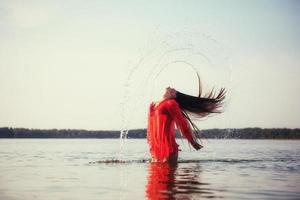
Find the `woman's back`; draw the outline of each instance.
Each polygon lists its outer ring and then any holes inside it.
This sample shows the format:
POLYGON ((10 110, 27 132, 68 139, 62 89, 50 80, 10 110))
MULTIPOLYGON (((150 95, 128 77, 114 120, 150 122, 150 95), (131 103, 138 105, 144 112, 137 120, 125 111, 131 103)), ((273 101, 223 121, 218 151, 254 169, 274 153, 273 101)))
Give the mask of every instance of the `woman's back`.
POLYGON ((179 128, 186 138, 190 141, 193 139, 192 136, 191 129, 185 118, 183 116, 179 107, 177 103, 174 99, 165 99, 157 104, 151 103, 149 108, 148 119, 147 139, 150 146, 150 152, 152 156, 157 160, 162 161, 168 158, 170 155, 178 153, 178 145, 175 140, 175 130, 174 123, 176 123, 179 128))

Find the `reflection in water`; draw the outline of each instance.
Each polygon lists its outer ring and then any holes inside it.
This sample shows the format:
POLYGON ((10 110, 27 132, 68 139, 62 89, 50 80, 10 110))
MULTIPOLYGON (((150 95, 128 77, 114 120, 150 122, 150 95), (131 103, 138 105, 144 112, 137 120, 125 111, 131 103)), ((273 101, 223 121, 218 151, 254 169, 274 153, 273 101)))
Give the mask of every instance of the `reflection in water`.
POLYGON ((206 183, 200 181, 201 169, 199 164, 188 165, 184 166, 184 164, 176 164, 174 165, 166 163, 148 163, 148 182, 146 186, 146 195, 149 200, 164 199, 162 200, 183 199, 207 198, 222 198, 221 196, 217 195, 215 191, 210 188, 210 184, 206 183))

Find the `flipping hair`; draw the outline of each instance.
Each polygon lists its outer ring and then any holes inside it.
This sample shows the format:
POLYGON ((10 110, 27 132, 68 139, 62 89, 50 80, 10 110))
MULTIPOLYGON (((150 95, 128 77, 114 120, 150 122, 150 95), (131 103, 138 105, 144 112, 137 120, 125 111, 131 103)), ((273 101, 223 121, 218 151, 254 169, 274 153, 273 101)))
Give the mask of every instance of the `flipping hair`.
POLYGON ((194 130, 194 139, 200 139, 200 131, 198 127, 193 123, 190 117, 191 116, 192 116, 197 119, 202 118, 214 113, 219 113, 223 112, 219 109, 222 107, 223 102, 225 98, 226 91, 225 88, 221 88, 217 94, 214 89, 214 87, 211 91, 204 95, 202 95, 202 88, 200 79, 198 73, 197 74, 199 82, 199 93, 198 97, 185 94, 178 91, 177 90, 175 99, 176 101, 179 105, 184 116, 188 121, 190 123, 194 130))

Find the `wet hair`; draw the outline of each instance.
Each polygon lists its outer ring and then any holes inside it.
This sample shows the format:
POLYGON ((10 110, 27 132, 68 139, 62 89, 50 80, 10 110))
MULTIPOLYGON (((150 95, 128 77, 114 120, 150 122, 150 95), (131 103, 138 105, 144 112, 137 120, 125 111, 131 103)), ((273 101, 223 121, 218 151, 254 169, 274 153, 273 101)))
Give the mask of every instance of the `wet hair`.
POLYGON ((226 92, 225 88, 222 88, 216 93, 214 89, 211 90, 211 91, 204 95, 203 96, 200 79, 198 76, 199 80, 199 95, 197 96, 193 96, 182 93, 178 91, 177 90, 175 99, 179 106, 184 116, 188 121, 190 123, 194 130, 194 138, 196 139, 200 139, 200 131, 199 129, 190 118, 191 117, 198 119, 205 117, 214 113, 220 113, 223 111, 219 108, 221 108, 224 100, 226 92))
POLYGON ((225 95, 226 92, 224 88, 221 88, 217 95, 215 94, 214 89, 209 92, 209 94, 204 96, 205 97, 201 97, 201 93, 198 97, 185 94, 178 91, 177 90, 176 95, 175 99, 181 109, 189 113, 197 118, 201 118, 213 113, 219 113, 223 112, 220 109, 222 105, 225 95))

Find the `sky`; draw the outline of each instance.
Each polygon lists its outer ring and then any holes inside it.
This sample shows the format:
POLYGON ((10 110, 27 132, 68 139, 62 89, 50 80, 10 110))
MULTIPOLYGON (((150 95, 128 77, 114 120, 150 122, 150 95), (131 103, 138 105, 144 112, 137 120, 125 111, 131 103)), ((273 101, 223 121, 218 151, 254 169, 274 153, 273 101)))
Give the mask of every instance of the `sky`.
POLYGON ((192 62, 192 66, 199 69, 203 83, 211 83, 207 89, 213 85, 226 87, 228 92, 226 106, 223 113, 198 122, 199 128, 240 128, 251 127, 274 128, 299 128, 300 110, 299 102, 300 96, 300 37, 300 1, 292 0, 281 1, 273 0, 232 1, 227 0, 187 1, 170 0, 162 1, 57 1, 53 0, 35 1, 0 0, 0 127, 17 127, 47 129, 55 128, 60 129, 115 130, 125 128, 146 128, 147 106, 151 98, 143 97, 159 92, 170 82, 186 93, 194 95, 193 91, 197 90, 197 81, 188 63, 192 62), (157 79, 151 78, 144 84, 148 76, 156 66, 161 67, 162 72, 157 79), (216 67, 212 67, 204 58, 206 55, 216 67), (204 74, 211 70, 216 76, 204 74), (153 88, 155 93, 148 92, 153 88))

